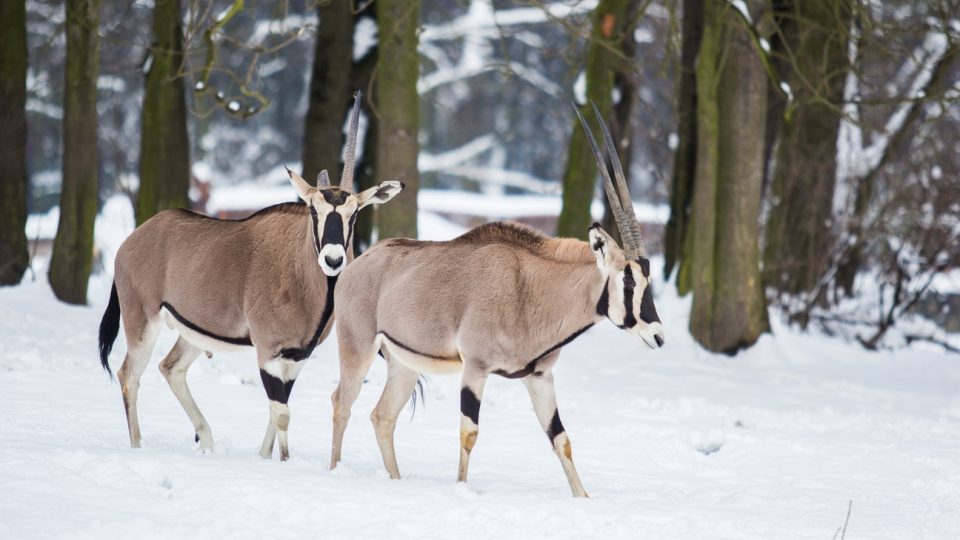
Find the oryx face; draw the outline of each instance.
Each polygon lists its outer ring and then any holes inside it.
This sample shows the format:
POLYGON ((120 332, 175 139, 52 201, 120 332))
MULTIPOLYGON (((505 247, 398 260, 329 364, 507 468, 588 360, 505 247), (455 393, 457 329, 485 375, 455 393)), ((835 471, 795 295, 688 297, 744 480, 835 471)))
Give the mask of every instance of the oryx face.
POLYGON ((628 260, 612 238, 598 224, 594 224, 589 233, 590 245, 597 259, 598 267, 606 279, 597 307, 598 313, 604 315, 617 326, 641 339, 648 346, 655 349, 664 346, 664 331, 654 304, 652 287, 650 281, 650 261, 641 255, 636 260, 628 260))
MULTIPOLYGON (((372 204, 380 204, 388 201, 404 189, 404 183, 397 181, 385 181, 358 194, 352 193, 339 187, 333 187, 321 180, 316 188, 309 186, 303 178, 288 170, 291 182, 297 190, 299 195, 309 208, 312 222, 311 228, 319 266, 326 275, 332 277, 338 276, 346 265, 347 253, 352 237, 357 214, 363 208, 372 204)), ((326 176, 325 170, 318 178, 323 180, 326 176)))

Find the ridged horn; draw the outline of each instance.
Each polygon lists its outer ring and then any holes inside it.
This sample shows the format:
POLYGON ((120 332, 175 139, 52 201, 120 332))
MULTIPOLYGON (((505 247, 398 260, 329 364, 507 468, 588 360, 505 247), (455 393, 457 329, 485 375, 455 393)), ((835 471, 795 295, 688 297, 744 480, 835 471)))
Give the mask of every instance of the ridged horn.
POLYGON ((585 132, 593 153, 597 166, 601 173, 605 192, 623 241, 625 250, 629 252, 633 249, 634 243, 629 221, 623 210, 621 203, 609 174, 606 162, 592 133, 587 122, 575 102, 573 106, 579 120, 585 132))
POLYGON ((355 160, 359 115, 362 98, 362 92, 357 90, 350 117, 348 135, 345 152, 344 167, 340 183, 341 189, 353 191, 353 184, 355 160))
POLYGON ((317 176, 317 188, 320 189, 325 188, 330 186, 330 181, 328 172, 325 168, 317 176))
POLYGON ((641 236, 639 224, 619 157, 610 131, 603 119, 596 104, 590 101, 601 128, 608 153, 612 162, 622 208, 627 217, 633 241, 633 247, 634 255, 627 257, 632 260, 638 255, 646 255, 646 250, 641 236))

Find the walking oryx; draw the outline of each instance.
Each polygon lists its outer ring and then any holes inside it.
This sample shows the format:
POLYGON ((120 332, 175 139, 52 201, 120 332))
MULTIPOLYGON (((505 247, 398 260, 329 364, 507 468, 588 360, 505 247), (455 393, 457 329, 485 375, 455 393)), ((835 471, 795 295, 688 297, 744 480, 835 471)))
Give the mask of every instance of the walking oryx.
POLYGON ((587 496, 572 462, 571 445, 557 412, 552 369, 563 347, 605 317, 653 348, 664 345, 664 333, 653 302, 648 266, 625 179, 608 130, 597 112, 619 189, 619 199, 601 153, 584 119, 580 116, 604 179, 604 187, 624 241, 624 250, 596 223, 589 229, 589 243, 573 239, 553 239, 525 225, 506 223, 484 224, 451 241, 433 242, 397 239, 381 241, 347 268, 335 293, 341 379, 333 395, 334 427, 331 468, 340 460, 343 435, 361 383, 379 349, 388 363, 388 377, 383 394, 371 415, 385 467, 392 478, 400 478, 392 440, 397 418, 421 373, 462 373, 459 481, 466 481, 469 457, 477 438, 480 403, 486 378, 491 374, 521 379, 527 387, 537 415, 561 463, 574 496, 587 496))
POLYGON ((274 205, 241 220, 220 220, 180 209, 162 211, 134 231, 118 250, 109 304, 100 325, 100 354, 102 366, 109 372, 108 357, 117 334, 121 312, 128 348, 119 376, 132 448, 140 447, 141 437, 137 413, 138 384, 150 358, 162 321, 181 334, 159 367, 193 424, 200 449, 211 449, 213 440, 210 428, 194 401, 186 383, 187 369, 201 352, 254 347, 270 407, 270 417, 260 453, 265 458, 271 458, 275 439, 279 440, 281 461, 288 459, 289 394, 303 363, 330 331, 333 313, 334 289, 344 265, 352 259, 351 239, 357 213, 363 207, 388 201, 404 188, 400 181, 387 181, 356 195, 352 191, 360 96, 358 91, 352 111, 340 186, 330 186, 327 171, 320 172, 316 189, 288 169, 290 180, 303 202, 274 205))

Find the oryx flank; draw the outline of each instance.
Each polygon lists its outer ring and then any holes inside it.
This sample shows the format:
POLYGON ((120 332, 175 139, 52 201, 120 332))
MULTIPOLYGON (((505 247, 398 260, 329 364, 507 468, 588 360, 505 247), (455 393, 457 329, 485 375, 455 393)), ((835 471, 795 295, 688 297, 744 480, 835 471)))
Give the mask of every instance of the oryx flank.
POLYGON ((260 452, 264 458, 271 458, 275 439, 279 440, 281 461, 288 458, 287 430, 290 418, 287 401, 302 364, 331 329, 335 284, 345 265, 352 259, 351 238, 357 213, 363 207, 388 201, 404 188, 400 181, 387 181, 356 195, 352 191, 360 96, 359 91, 352 109, 341 184, 331 187, 327 171, 320 172, 316 189, 298 175, 288 170, 290 181, 303 202, 274 205, 241 220, 219 220, 181 209, 162 211, 135 230, 117 252, 111 297, 100 327, 100 354, 102 366, 109 372, 108 357, 117 334, 121 313, 129 350, 118 373, 132 448, 140 447, 141 437, 137 413, 138 383, 149 361, 162 321, 180 333, 176 342, 159 367, 193 424, 200 449, 212 449, 212 433, 186 385, 186 372, 198 355, 215 351, 254 348, 270 407, 270 417, 260 452))
POLYGON ((552 370, 562 348, 605 317, 652 348, 664 345, 663 329, 655 309, 650 282, 650 263, 644 256, 639 227, 608 129, 600 122, 619 188, 619 198, 597 144, 581 116, 604 180, 604 187, 625 244, 623 251, 597 223, 589 229, 589 241, 550 238, 529 227, 510 223, 493 223, 480 226, 451 241, 429 242, 404 239, 384 240, 361 256, 345 270, 335 294, 341 380, 333 396, 334 426, 331 468, 338 464, 345 429, 360 386, 379 349, 388 363, 388 378, 382 396, 371 415, 384 464, 391 478, 400 478, 392 440, 397 418, 421 373, 462 373, 459 482, 467 479, 469 457, 477 438, 479 412, 485 381, 490 374, 519 379, 526 385, 537 415, 564 470, 574 496, 587 496, 572 462, 571 445, 557 411, 552 370))

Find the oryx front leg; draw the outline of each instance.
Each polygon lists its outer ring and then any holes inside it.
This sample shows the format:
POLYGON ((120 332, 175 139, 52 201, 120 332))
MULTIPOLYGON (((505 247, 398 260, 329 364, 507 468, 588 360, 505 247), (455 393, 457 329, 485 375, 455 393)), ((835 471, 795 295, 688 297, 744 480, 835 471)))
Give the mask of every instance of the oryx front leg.
POLYGON ((288 430, 290 419, 288 400, 297 376, 302 366, 302 362, 280 358, 274 358, 261 364, 260 374, 267 396, 270 401, 270 416, 261 448, 260 455, 265 459, 271 459, 273 450, 274 440, 279 442, 280 461, 289 460, 288 430))
POLYGON ((400 475, 395 453, 394 442, 394 435, 397 419, 404 406, 409 399, 415 387, 419 373, 403 365, 387 353, 389 358, 388 363, 388 377, 381 397, 371 416, 384 465, 391 479, 399 479, 400 475))
POLYGON ((487 374, 476 370, 465 369, 462 379, 461 400, 460 456, 458 474, 458 482, 466 482, 467 478, 470 454, 475 445, 479 429, 479 413, 483 390, 487 374))
POLYGON ((181 336, 177 340, 174 346, 159 366, 171 389, 192 422, 201 450, 210 450, 213 446, 212 432, 209 426, 192 397, 186 382, 186 375, 189 368, 195 360, 203 351, 189 343, 181 336))
POLYGON ((341 452, 344 434, 351 414, 352 406, 358 396, 368 370, 376 357, 376 344, 364 348, 363 352, 359 352, 359 348, 353 345, 350 338, 344 335, 342 328, 338 334, 339 348, 340 380, 331 397, 333 409, 333 433, 330 467, 332 471, 341 459, 341 452))
POLYGON ((556 401, 553 376, 551 372, 547 372, 541 375, 532 374, 522 379, 528 390, 537 416, 562 466, 574 497, 584 497, 588 496, 580 480, 572 459, 572 447, 559 416, 556 401))

